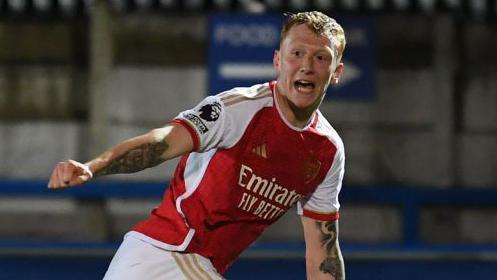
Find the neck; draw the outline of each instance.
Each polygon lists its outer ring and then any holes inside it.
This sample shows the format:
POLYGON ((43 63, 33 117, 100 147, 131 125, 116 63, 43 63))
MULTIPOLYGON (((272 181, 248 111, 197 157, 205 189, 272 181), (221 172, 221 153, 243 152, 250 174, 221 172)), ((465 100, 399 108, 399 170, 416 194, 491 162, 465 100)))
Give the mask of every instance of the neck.
POLYGON ((285 96, 279 93, 278 85, 276 85, 275 97, 279 106, 279 108, 283 116, 289 123, 295 127, 299 128, 303 128, 308 125, 316 110, 314 105, 312 108, 299 108, 294 104, 285 96))

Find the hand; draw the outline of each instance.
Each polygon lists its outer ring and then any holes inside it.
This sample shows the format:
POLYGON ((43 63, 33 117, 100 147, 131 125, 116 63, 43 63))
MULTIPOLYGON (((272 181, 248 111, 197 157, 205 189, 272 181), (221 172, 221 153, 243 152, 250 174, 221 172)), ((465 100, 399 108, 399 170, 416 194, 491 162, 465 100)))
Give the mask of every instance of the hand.
POLYGON ((55 167, 51 175, 48 185, 48 189, 54 189, 70 187, 82 184, 90 180, 93 176, 93 175, 88 166, 73 160, 67 160, 58 163, 55 167))

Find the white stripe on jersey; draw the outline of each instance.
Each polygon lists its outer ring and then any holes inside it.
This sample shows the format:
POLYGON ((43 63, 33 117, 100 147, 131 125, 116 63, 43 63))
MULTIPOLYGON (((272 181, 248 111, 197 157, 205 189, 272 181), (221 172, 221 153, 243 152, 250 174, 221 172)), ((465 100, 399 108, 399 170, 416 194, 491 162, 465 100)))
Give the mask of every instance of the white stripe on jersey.
POLYGON ((311 197, 299 201, 297 205, 297 212, 299 215, 303 215, 303 208, 310 211, 320 214, 332 214, 338 212, 340 207, 340 204, 338 200, 338 195, 341 189, 344 175, 344 167, 345 161, 344 144, 336 131, 324 117, 319 110, 317 112, 319 120, 316 126, 316 130, 323 135, 326 135, 329 140, 336 146, 337 150, 331 166, 327 173, 325 179, 316 189, 311 197), (325 186, 335 186, 333 189, 325 186))
POLYGON ((230 106, 239 102, 249 100, 254 100, 272 96, 272 89, 264 84, 260 86, 255 91, 251 88, 248 90, 241 91, 242 88, 237 88, 233 90, 225 92, 219 95, 221 99, 225 106, 230 106))
POLYGON ((176 208, 178 212, 182 216, 184 220, 186 225, 189 226, 185 218, 185 216, 181 208, 181 202, 188 197, 193 194, 198 187, 204 175, 208 165, 211 159, 214 155, 218 149, 213 149, 203 153, 190 153, 187 160, 185 169, 184 173, 185 187, 185 193, 179 196, 176 201, 176 208))
POLYGON ((183 242, 179 245, 174 245, 168 244, 158 240, 152 238, 148 236, 136 231, 132 231, 128 232, 125 236, 131 236, 149 244, 156 246, 156 247, 171 251, 185 251, 185 250, 191 241, 194 235, 195 231, 194 229, 190 229, 183 242))

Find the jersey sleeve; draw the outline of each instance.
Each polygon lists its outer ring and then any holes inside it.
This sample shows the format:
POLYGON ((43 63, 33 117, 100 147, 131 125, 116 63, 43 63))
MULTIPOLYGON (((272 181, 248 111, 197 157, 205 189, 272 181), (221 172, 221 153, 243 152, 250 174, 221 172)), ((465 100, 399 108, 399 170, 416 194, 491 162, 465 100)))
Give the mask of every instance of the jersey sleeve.
POLYGON ((196 106, 193 108, 182 112, 171 122, 182 125, 188 130, 192 137, 194 144, 194 151, 199 152, 204 152, 216 148, 228 148, 233 146, 241 138, 254 115, 261 109, 272 104, 272 92, 268 83, 255 85, 249 88, 234 88, 214 96, 208 96, 196 106))
POLYGON ((182 125, 189 131, 194 143, 194 151, 201 152, 207 151, 221 145, 223 138, 228 126, 228 119, 225 106, 218 96, 208 96, 193 108, 182 112, 172 121, 172 123, 182 125))
POLYGON ((338 198, 342 186, 342 182, 344 175, 344 171, 345 159, 343 145, 340 145, 337 150, 331 167, 323 181, 309 197, 303 199, 297 203, 297 214, 305 216, 316 220, 325 221, 331 221, 338 220, 339 216, 339 210, 340 206, 338 198))

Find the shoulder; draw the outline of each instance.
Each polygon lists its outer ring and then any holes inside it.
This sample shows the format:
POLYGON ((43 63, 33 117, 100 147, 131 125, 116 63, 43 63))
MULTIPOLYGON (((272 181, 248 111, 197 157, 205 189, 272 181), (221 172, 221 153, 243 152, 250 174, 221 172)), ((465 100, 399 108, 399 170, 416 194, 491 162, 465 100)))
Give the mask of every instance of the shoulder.
POLYGON ((230 107, 243 104, 247 105, 247 103, 249 104, 265 106, 272 106, 272 90, 268 83, 259 84, 248 87, 237 87, 227 91, 221 93, 216 96, 225 107, 230 107))
POLYGON ((315 127, 316 131, 320 134, 328 138, 333 144, 337 149, 338 153, 343 153, 344 151, 344 146, 343 142, 341 138, 337 132, 330 123, 318 109, 317 114, 317 121, 315 127))

